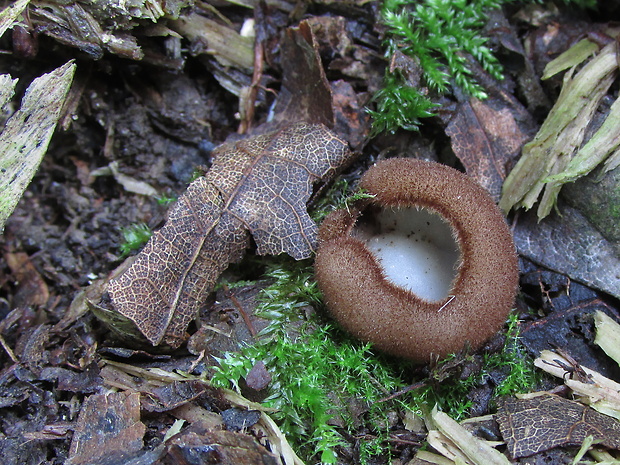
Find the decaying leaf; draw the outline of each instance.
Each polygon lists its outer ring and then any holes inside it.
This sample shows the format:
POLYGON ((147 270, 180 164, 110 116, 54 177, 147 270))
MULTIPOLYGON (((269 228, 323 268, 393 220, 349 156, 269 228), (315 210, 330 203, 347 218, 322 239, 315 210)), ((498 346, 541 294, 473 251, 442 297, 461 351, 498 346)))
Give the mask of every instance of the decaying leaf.
MULTIPOLYGON (((303 461, 297 456, 276 422, 266 413, 276 411, 258 403, 252 402, 232 390, 211 387, 205 380, 192 375, 184 375, 158 368, 144 368, 133 365, 107 360, 101 372, 104 383, 112 387, 133 392, 138 391, 142 392, 151 399, 160 398, 160 393, 165 392, 165 387, 171 383, 190 383, 190 388, 175 389, 176 392, 189 391, 197 392, 201 390, 200 386, 207 390, 208 398, 217 399, 220 408, 228 404, 233 407, 261 412, 261 417, 253 429, 275 455, 280 457, 283 465, 304 465, 303 461)), ((182 418, 193 425, 203 428, 212 426, 217 430, 223 422, 222 417, 205 410, 205 401, 191 400, 191 395, 177 398, 185 397, 186 403, 181 402, 169 413, 178 418, 182 418)), ((175 402, 168 402, 170 408, 175 407, 175 402)), ((160 406, 164 407, 163 403, 158 402, 160 406)), ((234 461, 229 463, 239 463, 234 461)))
POLYGON ((302 21, 298 28, 288 28, 282 44, 282 61, 289 64, 283 71, 283 77, 282 88, 279 94, 275 110, 276 120, 282 122, 294 120, 301 120, 325 124, 329 127, 333 127, 334 119, 332 93, 321 62, 317 41, 308 22, 302 21))
POLYGON ((615 252, 613 245, 594 227, 585 218, 577 209, 564 205, 561 209, 562 217, 553 215, 540 222, 533 211, 520 216, 513 233, 516 247, 519 254, 546 267, 567 275, 573 279, 620 298, 620 258, 615 252))
POLYGON ((201 463, 211 463, 245 465, 259 464, 264 465, 277 465, 281 462, 275 454, 271 453, 254 438, 250 435, 231 431, 210 431, 200 425, 193 425, 171 439, 167 445, 167 454, 171 462, 164 461, 163 463, 171 463, 177 456, 192 456, 196 450, 205 451, 200 454, 201 463))
POLYGON ((15 307, 29 306, 33 307, 44 306, 49 298, 49 292, 48 287, 45 281, 31 261, 29 256, 24 252, 17 252, 13 253, 6 253, 4 257, 18 284, 18 289, 15 295, 14 302, 15 307))
MULTIPOLYGON (((281 62, 289 64, 283 70, 281 86, 275 103, 273 123, 277 125, 284 124, 289 121, 304 121, 324 124, 335 131, 356 150, 364 146, 370 129, 370 119, 361 100, 349 82, 342 80, 331 82, 327 79, 320 54, 321 38, 328 34, 329 26, 322 27, 304 19, 297 27, 291 27, 286 30, 281 45, 281 62)), ((338 37, 338 43, 344 43, 343 48, 347 47, 347 36, 334 32, 332 38, 338 37)), ((339 29, 338 33, 344 32, 339 29)))
MULTIPOLYGON (((523 145, 535 135, 538 125, 526 107, 508 91, 506 86, 491 78, 481 66, 470 63, 473 77, 484 85, 488 98, 482 100, 456 92, 458 103, 454 111, 445 111, 442 117, 447 124, 445 131, 450 138, 453 152, 463 165, 467 174, 488 191, 495 201, 498 202, 508 167, 512 166, 520 154, 523 145)), ((497 35, 503 47, 521 56, 526 67, 532 67, 515 32, 502 12, 498 10, 490 14, 498 29, 497 35)), ((526 94, 537 99, 536 105, 543 104, 542 99, 543 92, 534 85, 529 85, 526 94)), ((523 70, 524 76, 529 75, 530 79, 523 77, 525 81, 536 81, 533 70, 523 70)))
POLYGON ((222 271, 231 263, 241 259, 252 234, 259 254, 288 254, 297 259, 308 258, 316 246, 317 226, 306 212, 306 203, 312 192, 312 183, 329 178, 350 159, 351 154, 345 143, 323 126, 298 123, 272 133, 223 145, 214 152, 214 164, 205 176, 194 181, 172 210, 165 226, 154 235, 127 271, 111 281, 108 290, 116 310, 131 320, 154 346, 163 342, 177 348, 185 338, 185 330, 222 271))
POLYGON ((580 445, 590 435, 606 447, 615 448, 620 447, 620 422, 579 403, 549 393, 528 399, 506 398, 501 400, 496 418, 499 424, 502 435, 507 444, 511 456, 515 458, 524 457, 559 446, 580 445))
POLYGON ((495 200, 499 200, 502 183, 506 176, 506 165, 518 155, 528 136, 519 125, 516 115, 522 118, 526 110, 514 99, 509 99, 506 94, 503 100, 494 96, 488 101, 483 102, 474 98, 460 103, 457 112, 446 129, 446 133, 451 138, 453 150, 466 169, 467 173, 471 176, 490 193, 495 200))

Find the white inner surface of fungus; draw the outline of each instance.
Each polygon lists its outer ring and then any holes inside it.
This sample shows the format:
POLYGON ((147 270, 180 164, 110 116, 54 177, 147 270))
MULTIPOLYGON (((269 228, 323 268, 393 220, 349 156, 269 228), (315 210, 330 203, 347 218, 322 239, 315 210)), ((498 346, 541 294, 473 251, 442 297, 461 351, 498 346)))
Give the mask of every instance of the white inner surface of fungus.
POLYGON ((440 300, 448 296, 457 272, 457 268, 460 254, 458 245, 452 235, 451 227, 440 216, 425 209, 410 208, 384 209, 376 215, 377 224, 373 233, 369 234, 368 230, 361 232, 360 237, 379 261, 388 279, 397 285, 407 289, 424 299, 432 301, 440 300))

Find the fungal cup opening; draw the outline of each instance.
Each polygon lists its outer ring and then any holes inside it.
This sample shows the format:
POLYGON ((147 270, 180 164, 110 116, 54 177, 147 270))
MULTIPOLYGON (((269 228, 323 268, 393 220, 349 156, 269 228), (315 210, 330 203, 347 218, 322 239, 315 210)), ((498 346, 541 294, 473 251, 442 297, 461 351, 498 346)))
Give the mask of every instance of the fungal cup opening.
POLYGON ((428 301, 440 301, 448 297, 458 273, 458 268, 460 261, 460 248, 454 236, 452 228, 440 215, 425 208, 398 208, 378 209, 364 213, 352 231, 352 235, 363 241, 377 260, 388 280, 394 284, 410 291, 419 297, 428 301))

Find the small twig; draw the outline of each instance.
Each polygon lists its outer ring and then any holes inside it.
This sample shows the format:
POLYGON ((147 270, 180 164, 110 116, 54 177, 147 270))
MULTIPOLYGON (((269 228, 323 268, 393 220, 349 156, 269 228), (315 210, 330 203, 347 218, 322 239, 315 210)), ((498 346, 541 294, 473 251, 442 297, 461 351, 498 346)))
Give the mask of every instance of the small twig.
POLYGON ((256 6, 254 13, 255 15, 255 34, 256 32, 254 47, 254 63, 252 80, 245 99, 243 99, 244 109, 241 121, 237 132, 244 135, 252 126, 255 110, 256 100, 260 86, 260 82, 263 74, 265 49, 266 34, 264 25, 265 19, 265 15, 260 4, 256 6))
MULTIPOLYGON (((422 445, 419 441, 415 441, 404 439, 399 438, 392 435, 386 440, 389 442, 398 444, 416 446, 418 447, 422 445)), ((376 436, 368 434, 361 435, 353 436, 359 440, 373 440, 377 438, 376 436)))
POLYGON ((192 373, 196 368, 200 362, 204 359, 206 351, 207 350, 202 350, 198 355, 198 357, 193 361, 192 362, 189 368, 188 373, 192 373))
POLYGON ((222 287, 227 297, 231 300, 233 304, 240 313, 252 337, 256 337, 257 332, 253 326, 253 325, 248 314, 234 295, 230 291, 229 287, 225 284, 223 284, 222 287))
POLYGON ((401 396, 413 390, 418 389, 422 387, 424 387, 429 383, 426 381, 423 381, 410 385, 405 388, 401 390, 396 392, 389 396, 378 400, 377 403, 380 403, 395 399, 396 398, 401 396))

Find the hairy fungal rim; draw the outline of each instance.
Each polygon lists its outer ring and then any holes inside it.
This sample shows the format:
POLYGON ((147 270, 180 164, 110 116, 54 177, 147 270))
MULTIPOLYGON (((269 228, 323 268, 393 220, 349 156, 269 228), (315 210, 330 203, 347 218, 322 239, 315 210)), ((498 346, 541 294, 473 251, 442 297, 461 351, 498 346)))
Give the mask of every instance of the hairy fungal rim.
POLYGON ((350 209, 335 211, 324 220, 319 233, 320 242, 315 265, 316 278, 330 312, 348 331, 363 340, 371 342, 380 350, 422 363, 428 362, 433 355, 442 357, 467 347, 476 349, 501 328, 514 302, 518 281, 518 265, 511 234, 501 213, 486 191, 463 173, 441 164, 412 159, 390 159, 376 164, 362 178, 359 186, 375 198, 356 202, 350 209), (456 276, 448 295, 439 300, 427 300, 388 280, 381 266, 364 242, 355 237, 353 230, 361 215, 368 215, 377 209, 422 207, 439 215, 453 228, 460 255, 456 276))

